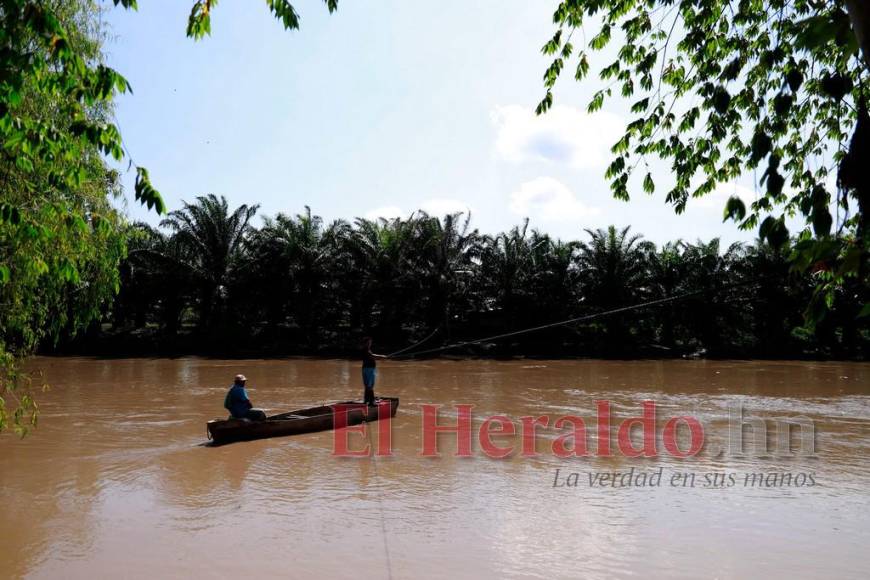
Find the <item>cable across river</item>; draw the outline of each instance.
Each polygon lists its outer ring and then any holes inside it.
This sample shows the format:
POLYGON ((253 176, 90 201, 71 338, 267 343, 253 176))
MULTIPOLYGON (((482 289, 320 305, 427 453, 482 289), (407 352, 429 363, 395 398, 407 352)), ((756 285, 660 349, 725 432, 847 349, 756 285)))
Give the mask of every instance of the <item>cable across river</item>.
POLYGON ((411 358, 417 356, 436 353, 471 345, 500 340, 506 338, 591 320, 624 312, 631 311, 685 299, 712 291, 722 291, 737 287, 756 284, 761 281, 757 279, 728 285, 718 288, 709 288, 669 297, 649 301, 573 318, 472 340, 462 341, 438 347, 403 354, 399 354, 426 341, 437 332, 440 328, 418 343, 388 356, 392 358, 411 358))

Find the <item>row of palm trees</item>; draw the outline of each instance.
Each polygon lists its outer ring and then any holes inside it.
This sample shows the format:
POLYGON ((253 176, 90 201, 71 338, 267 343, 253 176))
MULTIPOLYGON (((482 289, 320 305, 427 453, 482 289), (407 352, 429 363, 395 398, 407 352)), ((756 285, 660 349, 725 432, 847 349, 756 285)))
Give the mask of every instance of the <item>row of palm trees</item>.
POLYGON ((812 292, 811 279, 790 275, 786 255, 765 245, 735 244, 723 249, 718 241, 690 243, 676 241, 659 247, 627 228, 585 230, 582 241, 563 241, 528 227, 528 222, 496 235, 483 235, 471 226, 470 215, 454 214, 436 218, 419 211, 408 218, 325 222, 308 208, 300 215, 267 217, 258 229, 251 224, 258 206, 229 207, 226 199, 208 194, 170 214, 158 229, 137 223, 131 238, 128 257, 122 268, 122 286, 111 313, 114 331, 158 337, 163 342, 188 337, 188 346, 251 349, 291 352, 341 352, 355 347, 361 334, 373 334, 384 347, 407 345, 434 332, 426 348, 582 316, 600 314, 632 304, 682 297, 653 306, 594 317, 572 324, 467 347, 457 352, 502 355, 600 356, 679 355, 701 352, 721 356, 804 356, 810 354, 854 355, 867 346, 867 328, 854 320, 859 300, 845 291, 813 333, 806 328, 802 314, 812 292))

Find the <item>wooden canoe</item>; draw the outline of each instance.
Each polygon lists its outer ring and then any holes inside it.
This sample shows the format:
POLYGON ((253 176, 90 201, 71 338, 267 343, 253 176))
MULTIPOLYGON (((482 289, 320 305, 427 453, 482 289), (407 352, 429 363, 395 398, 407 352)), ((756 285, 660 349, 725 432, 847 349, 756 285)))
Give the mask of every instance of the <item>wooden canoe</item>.
MULTIPOLYGON (((335 405, 360 405, 360 407, 347 409, 347 425, 350 426, 381 419, 379 405, 371 405, 365 408, 361 402, 347 401, 273 415, 262 421, 254 421, 243 419, 210 420, 207 424, 208 435, 215 445, 240 441, 294 435, 334 429, 335 405)), ((383 397, 378 400, 379 404, 389 403, 390 418, 395 416, 399 402, 398 398, 383 397)))

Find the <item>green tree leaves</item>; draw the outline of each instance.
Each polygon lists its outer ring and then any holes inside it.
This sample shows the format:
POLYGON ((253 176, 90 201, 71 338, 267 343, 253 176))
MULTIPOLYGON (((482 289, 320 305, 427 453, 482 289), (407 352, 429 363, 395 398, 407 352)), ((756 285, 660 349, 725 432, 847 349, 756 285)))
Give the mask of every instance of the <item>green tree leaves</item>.
POLYGON ((243 205, 230 212, 226 198, 210 194, 197 198, 194 204, 185 203, 181 209, 171 212, 161 224, 175 232, 175 238, 182 247, 187 258, 184 265, 189 268, 191 277, 198 282, 200 293, 200 326, 207 329, 219 324, 224 303, 221 293, 238 263, 246 237, 250 229, 249 223, 259 207, 243 205))
POLYGON ((286 0, 266 0, 267 4, 275 17, 281 21, 285 29, 299 29, 299 16, 291 4, 286 0))
MULTIPOLYGON (((192 6, 187 25, 186 32, 187 36, 196 40, 211 34, 211 13, 217 4, 217 0, 196 0, 192 6)), ((275 18, 280 21, 286 30, 297 30, 300 26, 300 17, 291 3, 287 0, 265 0, 268 8, 275 18)), ((324 0, 330 13, 336 12, 338 6, 338 0, 324 0)))
POLYGON ((162 214, 166 212, 166 208, 161 196, 151 184, 149 175, 146 169, 142 167, 137 167, 137 174, 134 187, 135 199, 146 205, 150 209, 154 209, 158 214, 162 214))
POLYGON ((724 221, 730 220, 737 221, 742 221, 746 215, 746 208, 744 202, 739 197, 731 196, 727 201, 724 213, 724 221))
MULTIPOLYGON (((0 431, 11 417, 15 430, 26 431, 25 415, 29 414, 34 425, 36 404, 25 392, 16 390, 26 377, 17 372, 17 358, 29 354, 42 340, 77 330, 100 315, 103 303, 119 286, 117 267, 124 248, 122 224, 107 200, 118 192, 117 175, 106 167, 101 155, 120 160, 127 155, 120 131, 111 119, 113 95, 132 91, 125 77, 102 63, 100 6, 90 0, 74 0, 50 3, 39 0, 0 0, 0 168, 5 176, 0 193, 0 279, 0 389, 0 431)), ((133 198, 161 215, 167 210, 145 167, 137 166, 133 198)), ((211 14, 218 0, 198 0, 193 2, 187 25, 187 36, 197 39, 211 33, 211 14)), ((267 7, 286 29, 299 28, 299 17, 287 0, 267 0, 267 7)), ((113 0, 113 5, 136 10, 137 0, 113 0)), ((337 9, 337 0, 325 0, 330 13, 337 9)))
POLYGON ((217 4, 217 0, 197 0, 193 5, 188 20, 186 31, 187 36, 197 40, 211 33, 211 9, 217 4))
MULTIPOLYGON (((4 3, 0 18, 0 39, 5 39, 7 46, 0 54, 0 67, 4 72, 0 85, 0 137, 4 159, 15 166, 20 173, 23 187, 32 188, 40 180, 33 174, 39 166, 45 168, 50 186, 61 191, 74 189, 80 185, 83 174, 82 167, 62 162, 83 158, 91 147, 119 161, 124 155, 120 132, 108 114, 114 94, 131 91, 130 85, 122 75, 102 63, 98 41, 82 37, 88 33, 73 27, 71 34, 66 25, 78 27, 82 24, 71 17, 77 11, 94 10, 88 2, 73 3, 57 8, 31 0, 4 3), (60 107, 55 118, 44 118, 42 108, 60 107), (28 94, 28 103, 21 98, 23 94, 28 94)), ((159 193, 152 188, 151 199, 159 198, 159 193)), ((115 2, 133 8, 134 2, 115 2)))
MULTIPOLYGON (((578 32, 592 35, 585 49, 599 51, 612 42, 619 42, 618 59, 598 69, 599 82, 586 110, 599 111, 618 82, 624 97, 633 96, 631 111, 636 117, 627 123, 624 135, 613 147, 614 159, 605 173, 615 196, 626 200, 632 171, 651 156, 670 163, 675 183, 665 198, 681 213, 691 198, 714 191, 716 185, 733 181, 765 163, 760 180, 764 194, 748 207, 730 199, 723 215, 745 227, 760 226, 759 235, 775 244, 787 243, 789 235, 784 219, 799 210, 805 219, 802 231, 810 235, 801 252, 835 234, 842 248, 856 246, 860 259, 840 251, 831 270, 864 281, 870 277, 870 226, 865 216, 870 208, 870 182, 865 168, 870 149, 857 147, 863 155, 851 153, 870 99, 870 55, 860 59, 858 33, 870 28, 862 3, 843 0, 821 3, 810 0, 747 0, 732 4, 708 0, 676 3, 658 0, 566 0, 554 11, 555 34, 542 51, 555 59, 543 77, 548 100, 537 112, 544 113, 552 106, 554 85, 563 68, 572 66, 568 58, 557 52, 561 39, 578 32), (830 186, 829 174, 841 175, 835 192, 830 186), (590 32, 589 21, 598 23, 590 32)), ((577 68, 589 67, 581 50, 577 68)), ((643 190, 650 191, 648 175, 642 181, 643 190)), ((575 77, 588 83, 587 70, 575 77)))
POLYGON ((756 166, 758 162, 767 157, 771 150, 772 144, 772 140, 768 134, 764 131, 762 127, 757 127, 751 142, 751 147, 750 164, 755 164, 756 166))
MULTIPOLYGON (((836 288, 817 294, 827 313, 815 338, 803 330, 802 309, 812 300, 814 279, 837 275, 828 270, 842 251, 856 258, 855 248, 843 250, 833 237, 805 249, 827 248, 814 254, 814 274, 789 273, 788 252, 764 242, 721 247, 719 241, 688 243, 678 240, 658 247, 625 227, 588 230, 577 241, 556 239, 525 224, 491 235, 481 235, 470 226, 470 217, 456 214, 436 218, 417 211, 407 219, 336 221, 328 225, 308 208, 296 215, 265 216, 262 229, 247 227, 237 236, 246 211, 232 211, 221 199, 206 196, 172 214, 167 234, 144 226, 133 239, 121 291, 114 308, 115 323, 138 334, 152 329, 200 344, 210 341, 215 348, 236 348, 241 340, 248 348, 285 354, 352 348, 360 332, 377 332, 380 341, 400 343, 414 335, 415 341, 440 327, 442 340, 509 331, 660 298, 696 293, 691 299, 618 317, 491 345, 500 353, 633 356, 650 344, 661 344, 676 354, 705 348, 714 356, 794 356, 833 354, 859 357, 870 343, 867 323, 852 324, 860 309, 854 280, 847 281, 848 292, 836 288)), ((783 246, 783 227, 773 219, 762 224, 766 239, 783 246)), ((802 248, 809 240, 797 239, 794 246, 802 248)))
MULTIPOLYGON (((118 217, 107 200, 117 189, 102 156, 119 160, 125 155, 119 129, 110 119, 113 95, 131 90, 124 77, 102 63, 98 8, 88 0, 52 3, 33 0, 0 1, 0 171, 4 176, 0 190, 0 304, 0 391, 0 430, 9 424, 21 435, 36 423, 37 405, 26 391, 27 375, 18 371, 18 360, 46 341, 56 340, 64 333, 75 333, 96 318, 118 284, 117 268, 124 251, 118 217)), ((146 195, 152 207, 163 208, 159 193, 151 186, 146 195)), ((132 0, 115 0, 115 4, 134 8, 132 0)))

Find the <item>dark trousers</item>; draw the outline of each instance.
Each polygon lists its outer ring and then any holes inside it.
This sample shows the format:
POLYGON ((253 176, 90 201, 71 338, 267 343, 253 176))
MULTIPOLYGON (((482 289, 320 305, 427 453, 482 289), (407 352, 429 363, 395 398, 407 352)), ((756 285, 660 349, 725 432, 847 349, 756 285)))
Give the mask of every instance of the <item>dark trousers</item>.
POLYGON ((245 418, 254 421, 264 421, 267 417, 266 413, 262 409, 251 408, 245 413, 245 418))
POLYGON ((376 369, 371 367, 363 367, 362 372, 362 377, 364 385, 364 403, 368 405, 374 405, 375 403, 374 387, 376 378, 376 369))

